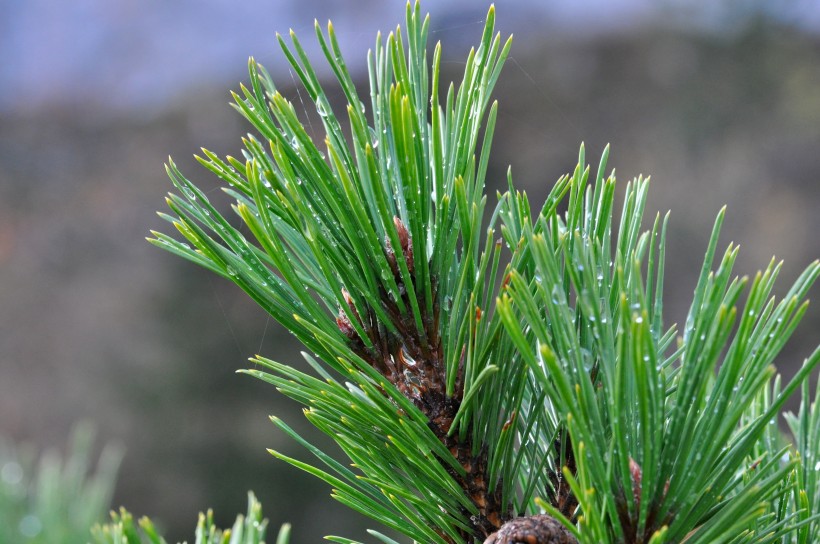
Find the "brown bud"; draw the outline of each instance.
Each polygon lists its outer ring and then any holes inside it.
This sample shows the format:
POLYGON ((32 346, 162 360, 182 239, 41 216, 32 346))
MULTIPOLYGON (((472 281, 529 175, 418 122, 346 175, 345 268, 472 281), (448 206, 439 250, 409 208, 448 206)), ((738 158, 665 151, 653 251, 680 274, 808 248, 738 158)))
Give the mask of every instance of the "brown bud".
POLYGON ((511 426, 515 419, 517 415, 517 410, 513 410, 513 411, 509 418, 504 423, 502 428, 502 432, 505 432, 511 426))
POLYGON ((629 465, 633 486, 633 497, 636 510, 640 508, 641 491, 642 471, 641 467, 631 456, 629 459, 629 465))
POLYGON ((749 470, 756 470, 762 460, 762 458, 756 460, 750 465, 749 470))
POLYGON ((340 313, 336 318, 336 322, 339 329, 348 339, 353 340, 357 335, 356 331, 349 319, 340 308, 340 313))
POLYGON ((414 269, 414 262, 412 241, 406 227, 399 217, 394 216, 393 220, 395 228, 396 228, 402 252, 406 261, 408 270, 412 273, 414 269))
MULTIPOLYGON (((642 468, 631 456, 629 459, 629 465, 633 487, 633 498, 636 509, 640 508, 641 495, 642 491, 642 468)), ((665 483, 662 499, 666 497, 670 483, 668 479, 665 483)))
POLYGON ((516 518, 507 522, 496 532, 490 535, 483 543, 487 544, 578 544, 577 539, 570 531, 554 518, 545 514, 541 514, 532 516, 516 518))
POLYGON ((360 325, 364 326, 361 318, 356 308, 353 300, 349 292, 345 288, 341 288, 341 293, 346 304, 348 309, 340 312, 344 314, 346 319, 348 319, 348 323, 350 323, 347 315, 354 317, 360 325))

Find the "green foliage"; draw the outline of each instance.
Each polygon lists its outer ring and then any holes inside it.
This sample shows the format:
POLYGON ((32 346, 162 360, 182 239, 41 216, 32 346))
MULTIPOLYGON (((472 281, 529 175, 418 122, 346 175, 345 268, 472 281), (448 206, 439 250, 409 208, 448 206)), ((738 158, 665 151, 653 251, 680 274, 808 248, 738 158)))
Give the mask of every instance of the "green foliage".
MULTIPOLYGON (((75 544, 88 542, 92 544, 166 544, 166 540, 160 536, 150 519, 144 517, 135 523, 131 514, 124 509, 111 513, 111 522, 101 525, 109 508, 121 456, 119 448, 108 446, 104 448, 96 467, 92 466, 92 450, 94 434, 88 425, 79 425, 74 430, 64 459, 55 452, 45 452, 37 463, 35 452, 30 448, 18 446, 4 440, 0 441, 0 544, 75 544)), ((249 493, 247 514, 238 516, 232 528, 222 531, 214 525, 213 513, 200 514, 195 535, 195 544, 264 544, 267 522, 262 516, 261 505, 253 494, 249 493)), ((290 525, 281 527, 275 544, 289 544, 290 525)))
POLYGON ((738 322, 737 302, 747 280, 730 277, 737 250, 730 245, 714 271, 713 264, 723 212, 718 217, 682 337, 675 346, 676 328, 663 329, 661 294, 666 222, 656 218, 651 231, 639 232, 648 183, 640 179, 627 187, 622 221, 612 242, 612 179, 602 180, 603 161, 594 184, 588 186, 583 151, 573 177, 567 214, 540 214, 533 225, 522 195, 517 194, 503 213, 508 244, 523 240, 530 253, 510 275, 509 286, 498 307, 528 366, 545 391, 549 404, 567 426, 575 452, 576 471, 562 470, 584 513, 577 526, 581 542, 672 542, 703 543, 736 542, 741 531, 765 513, 772 500, 780 499, 789 489, 779 485, 795 466, 779 460, 787 450, 766 451, 756 458, 755 450, 789 395, 802 383, 820 360, 820 349, 807 360, 792 381, 760 407, 760 397, 769 387, 775 372, 771 364, 806 310, 805 295, 820 272, 816 261, 801 276, 779 304, 769 296, 780 266, 773 263, 753 280, 738 322))
MULTIPOLYGON (((223 531, 216 527, 213 520, 213 513, 209 510, 207 514, 200 513, 195 535, 195 544, 263 544, 268 521, 263 519, 261 507, 253 493, 249 493, 247 514, 238 516, 232 528, 223 531)), ((111 523, 95 526, 92 530, 91 544, 167 544, 166 540, 160 536, 149 518, 143 517, 135 524, 132 514, 121 508, 119 513, 111 512, 111 523)), ((289 540, 290 526, 285 524, 280 530, 275 544, 287 544, 289 540)))
MULTIPOLYGON (((444 105, 439 103, 438 78, 441 50, 437 45, 429 81, 426 48, 429 21, 421 17, 418 6, 408 7, 407 50, 399 32, 378 40, 370 60, 372 127, 341 58, 331 24, 326 38, 317 25, 316 34, 349 102, 347 112, 353 138, 349 142, 295 35, 289 47, 281 37, 279 43, 314 101, 326 132, 326 155, 315 146, 289 101, 280 95, 262 66, 250 60, 251 85, 234 96, 236 108, 260 131, 266 142, 247 136, 244 164, 230 157, 225 162, 206 150, 200 161, 229 184, 228 193, 236 199, 235 209, 259 245, 255 245, 218 213, 207 197, 170 163, 168 172, 182 196, 171 194, 167 201, 177 218, 166 216, 193 245, 193 249, 159 232, 153 242, 233 280, 300 339, 316 356, 305 355, 321 378, 312 377, 262 357, 254 361, 269 371, 248 370, 311 408, 305 414, 318 427, 335 439, 357 465, 356 473, 311 448, 330 473, 288 460, 330 482, 338 500, 419 541, 446 542, 470 527, 469 517, 480 513, 449 473, 464 476, 464 469, 438 436, 452 429, 431 429, 418 403, 462 399, 458 413, 446 414, 461 437, 480 427, 467 455, 491 448, 488 475, 495 481, 514 444, 505 424, 517 394, 474 396, 481 386, 498 391, 505 376, 523 385, 523 376, 488 362, 512 356, 510 343, 499 343, 500 323, 475 316, 488 307, 501 249, 489 236, 483 244, 484 180, 496 109, 491 107, 478 165, 475 156, 490 92, 511 44, 493 36, 494 10, 490 10, 480 46, 470 54, 462 85, 449 88, 444 105)), ((273 419, 284 431, 299 439, 283 422, 273 419)))
POLYGON ((92 466, 93 431, 87 426, 78 426, 72 433, 68 449, 64 458, 52 451, 44 453, 38 461, 34 450, 0 440, 0 544, 74 544, 87 541, 89 527, 103 519, 108 508, 121 455, 116 448, 105 447, 96 466, 92 466))
POLYGON ((820 407, 816 401, 820 396, 820 382, 815 391, 813 403, 810 399, 810 389, 807 380, 803 385, 801 402, 798 414, 786 413, 786 419, 794 438, 794 454, 797 462, 793 475, 794 481, 791 510, 796 510, 804 525, 799 528, 792 541, 802 544, 820 541, 820 518, 810 515, 820 512, 820 483, 817 478, 820 470, 820 407))
MULTIPOLYGON (((738 249, 731 246, 716 260, 723 210, 719 213, 683 332, 664 324, 662 299, 667 218, 656 217, 649 230, 642 232, 648 180, 628 183, 619 225, 614 224, 615 177, 606 173, 608 148, 592 178, 582 146, 577 168, 556 182, 541 209, 533 214, 527 196, 510 187, 490 212, 483 187, 498 107, 488 99, 511 46, 494 33, 495 11, 490 8, 479 46, 469 53, 462 83, 440 90, 441 47, 436 44, 430 65, 426 49, 430 21, 408 3, 406 32, 378 38, 369 58, 370 111, 357 93, 330 24, 315 34, 345 96, 349 138, 295 34, 279 43, 315 106, 324 131, 324 152, 262 66, 250 59, 250 83, 233 95, 235 108, 259 131, 244 138, 243 161, 205 151, 199 161, 222 180, 242 224, 235 227, 171 161, 167 171, 179 193, 167 197, 173 216, 162 214, 188 242, 155 232, 151 242, 235 282, 307 347, 311 374, 258 355, 251 373, 305 406, 307 420, 334 439, 353 463, 348 467, 312 445, 275 416, 272 422, 316 457, 316 464, 270 453, 328 482, 337 500, 418 542, 448 543, 481 541, 512 517, 546 512, 561 521, 580 543, 811 542, 817 531, 816 507, 820 494, 813 470, 820 429, 814 407, 790 419, 798 444, 793 454, 774 423, 784 403, 820 361, 817 350, 782 389, 772 363, 806 311, 805 296, 820 273, 820 263, 812 263, 778 304, 770 294, 781 266, 773 262, 751 281, 731 276, 738 249)), ((395 541, 373 531, 381 542, 395 541)))

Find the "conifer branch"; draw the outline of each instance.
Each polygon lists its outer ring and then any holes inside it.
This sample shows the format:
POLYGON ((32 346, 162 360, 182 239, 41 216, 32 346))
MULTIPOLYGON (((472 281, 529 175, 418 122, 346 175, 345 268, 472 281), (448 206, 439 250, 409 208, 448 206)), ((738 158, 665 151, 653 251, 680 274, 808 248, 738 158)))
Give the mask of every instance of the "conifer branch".
MULTIPOLYGON (((169 161, 168 172, 178 191, 166 200, 174 216, 162 214, 188 242, 157 232, 149 241, 233 281, 305 344, 312 375, 257 355, 251 373, 305 406, 306 419, 335 440, 353 464, 348 468, 303 439, 278 417, 271 420, 318 459, 317 467, 273 451, 273 455, 328 482, 337 500, 418 542, 444 544, 525 542, 658 544, 663 543, 765 542, 816 522, 800 491, 817 487, 772 445, 770 422, 820 361, 817 351, 781 390, 771 363, 805 312, 804 298, 820 273, 820 263, 812 263, 779 304, 769 297, 780 266, 773 263, 753 280, 741 311, 738 302, 749 280, 731 277, 737 249, 731 246, 716 260, 723 211, 719 212, 683 332, 664 324, 662 298, 668 217, 656 216, 650 230, 642 231, 649 181, 641 178, 627 185, 620 224, 614 224, 615 177, 607 174, 607 147, 594 174, 587 165, 583 145, 574 172, 557 180, 540 211, 533 211, 526 195, 509 186, 486 222, 484 182, 498 108, 489 98, 512 43, 495 33, 495 9, 490 7, 479 46, 469 53, 462 82, 440 95, 441 45, 427 57, 428 22, 417 4, 407 6, 406 28, 378 40, 368 56, 370 103, 361 101, 341 54, 332 24, 315 35, 345 97, 349 138, 295 33, 278 39, 284 54, 316 107, 325 134, 323 151, 263 67, 251 58, 248 84, 233 94, 234 106, 258 131, 244 138, 243 161, 205 151, 198 161, 222 180, 248 235, 221 215, 207 197, 169 161), (778 515, 757 516, 778 504, 778 515)), ((797 432, 806 447, 819 445, 808 423, 797 432)))

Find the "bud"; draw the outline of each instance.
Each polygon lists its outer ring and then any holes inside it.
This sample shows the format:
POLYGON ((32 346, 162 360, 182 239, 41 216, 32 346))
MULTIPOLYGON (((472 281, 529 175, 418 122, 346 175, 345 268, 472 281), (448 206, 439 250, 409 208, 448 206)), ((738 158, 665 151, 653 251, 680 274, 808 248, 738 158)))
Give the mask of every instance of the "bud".
POLYGON ((351 325, 348 316, 346 315, 350 315, 356 319, 360 325, 364 326, 361 318, 355 306, 352 298, 349 292, 345 288, 341 288, 341 293, 346 304, 349 310, 342 311, 340 308, 340 315, 344 316, 348 323, 352 327, 352 323, 351 325))
POLYGON ((349 319, 344 312, 340 309, 339 315, 336 318, 336 322, 339 329, 349 340, 353 340, 357 335, 356 331, 349 319))
POLYGON ((633 484, 633 497, 636 510, 640 508, 642 473, 642 469, 638 463, 631 457, 629 459, 629 467, 633 484))
POLYGON ((517 410, 513 410, 512 414, 510 416, 505 422, 503 425, 502 429, 502 433, 508 430, 508 428, 512 425, 514 421, 517 416, 517 410))
MULTIPOLYGON (((633 487, 633 498, 636 509, 640 508, 641 495, 642 491, 642 468, 631 456, 629 459, 629 466, 633 487)), ((661 500, 665 499, 666 496, 669 489, 670 483, 668 479, 665 483, 663 493, 661 500)))
POLYGON ((399 217, 394 216, 393 221, 398 235, 400 246, 406 262, 408 270, 412 273, 414 270, 414 261, 412 241, 409 234, 408 230, 399 217))

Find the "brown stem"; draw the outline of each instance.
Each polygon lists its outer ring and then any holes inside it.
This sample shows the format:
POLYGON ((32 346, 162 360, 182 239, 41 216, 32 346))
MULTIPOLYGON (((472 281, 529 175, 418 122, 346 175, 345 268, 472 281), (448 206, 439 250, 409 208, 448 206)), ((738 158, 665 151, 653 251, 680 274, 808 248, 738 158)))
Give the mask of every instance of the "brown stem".
MULTIPOLYGON (((488 448, 474 442, 475 438, 468 433, 463 439, 450 432, 464 394, 464 371, 463 354, 457 372, 453 394, 448 396, 444 356, 439 327, 440 321, 436 282, 433 277, 433 308, 422 308, 422 323, 424 330, 419 331, 413 318, 400 312, 398 303, 382 291, 381 296, 382 307, 398 333, 393 335, 377 324, 372 311, 362 319, 356 311, 347 292, 343 292, 348 308, 342 310, 337 320, 340 329, 349 340, 351 349, 381 373, 428 417, 428 426, 463 468, 463 474, 452 469, 450 464, 441 459, 442 464, 474 504, 479 514, 473 516, 466 510, 462 512, 472 525, 471 529, 460 532, 461 542, 468 543, 477 538, 483 539, 500 529, 513 513, 503 505, 501 484, 492 488, 488 476, 488 448), (361 325, 373 347, 367 349, 354 330, 353 319, 361 325)), ((394 218, 402 253, 409 272, 414 276, 415 267, 413 247, 407 230, 399 219, 394 218)), ((406 308, 409 302, 408 286, 404 285, 399 269, 396 252, 386 240, 385 253, 406 308)), ((443 538, 451 544, 460 544, 443 534, 443 538)))
MULTIPOLYGON (((548 474, 552 487, 552 494, 551 499, 552 505, 558 509, 563 515, 569 519, 573 519, 578 506, 578 502, 565 478, 561 468, 557 468, 554 470, 550 469, 548 474)), ((576 464, 573 449, 566 432, 564 430, 553 443, 556 459, 574 475, 576 472, 576 464)))

